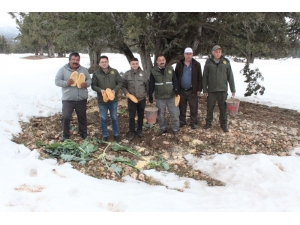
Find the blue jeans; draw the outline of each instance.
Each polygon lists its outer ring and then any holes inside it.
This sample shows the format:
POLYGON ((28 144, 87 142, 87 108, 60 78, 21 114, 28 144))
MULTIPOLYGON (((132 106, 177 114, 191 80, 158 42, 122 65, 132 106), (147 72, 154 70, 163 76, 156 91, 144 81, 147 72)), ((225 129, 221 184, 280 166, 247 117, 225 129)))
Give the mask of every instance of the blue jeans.
POLYGON ((114 137, 119 135, 118 121, 117 112, 118 106, 118 102, 116 101, 110 101, 106 103, 99 103, 98 105, 100 113, 100 120, 102 133, 102 137, 108 137, 107 123, 108 117, 108 110, 110 111, 110 115, 112 122, 112 128, 114 137))

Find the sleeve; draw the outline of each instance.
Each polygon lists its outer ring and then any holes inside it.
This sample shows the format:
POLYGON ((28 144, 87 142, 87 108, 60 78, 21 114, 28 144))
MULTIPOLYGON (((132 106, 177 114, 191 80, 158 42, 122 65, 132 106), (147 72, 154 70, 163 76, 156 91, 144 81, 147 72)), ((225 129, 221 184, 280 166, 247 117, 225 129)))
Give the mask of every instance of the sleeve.
POLYGON ((229 65, 228 63, 227 76, 227 77, 229 84, 231 92, 234 93, 236 92, 235 88, 235 84, 233 74, 231 67, 230 63, 229 65))
POLYGON ((122 91, 126 96, 129 92, 128 93, 128 88, 127 77, 128 77, 126 72, 123 76, 122 80, 123 80, 122 87, 122 91))
POLYGON ((201 92, 203 88, 202 85, 202 80, 203 78, 201 65, 202 64, 198 63, 198 83, 199 81, 198 86, 198 91, 201 92))
POLYGON ((57 73, 55 78, 55 82, 56 86, 63 87, 67 87, 68 85, 67 81, 64 80, 64 76, 63 71, 65 69, 61 68, 57 73))
POLYGON ((173 85, 173 89, 177 96, 178 92, 178 81, 174 71, 173 69, 172 81, 173 85))
POLYGON ((117 70, 115 70, 116 74, 116 85, 114 89, 115 93, 119 93, 118 92, 122 87, 123 82, 122 78, 117 70))
POLYGON ((208 66, 206 61, 204 68, 203 75, 202 83, 203 93, 207 93, 208 91, 207 87, 208 83, 208 74, 209 70, 208 72, 208 66))
POLYGON ((101 89, 102 88, 98 87, 98 80, 96 75, 95 74, 94 72, 92 79, 92 83, 91 86, 92 90, 93 90, 98 93, 101 93, 101 89))
POLYGON ((148 76, 145 76, 145 78, 144 82, 147 95, 149 95, 149 80, 148 76))
POLYGON ((155 88, 155 79, 152 73, 150 73, 149 83, 148 94, 149 92, 149 97, 152 96, 155 88))

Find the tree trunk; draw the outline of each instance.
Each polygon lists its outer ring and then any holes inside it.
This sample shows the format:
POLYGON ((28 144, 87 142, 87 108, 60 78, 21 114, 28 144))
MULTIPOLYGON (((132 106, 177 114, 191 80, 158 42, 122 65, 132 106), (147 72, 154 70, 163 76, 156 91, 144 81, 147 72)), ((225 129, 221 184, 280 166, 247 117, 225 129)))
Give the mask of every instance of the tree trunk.
POLYGON ((98 61, 101 55, 102 51, 102 49, 90 47, 88 47, 88 52, 90 60, 90 66, 88 70, 90 74, 91 73, 92 73, 99 68, 98 63, 98 61))
POLYGON ((148 76, 150 76, 150 71, 153 67, 152 61, 151 58, 151 52, 147 49, 148 41, 146 36, 144 35, 140 35, 139 38, 139 50, 141 61, 141 62, 143 69, 147 75, 148 76))
POLYGON ((248 63, 254 63, 254 56, 251 52, 248 60, 248 63))

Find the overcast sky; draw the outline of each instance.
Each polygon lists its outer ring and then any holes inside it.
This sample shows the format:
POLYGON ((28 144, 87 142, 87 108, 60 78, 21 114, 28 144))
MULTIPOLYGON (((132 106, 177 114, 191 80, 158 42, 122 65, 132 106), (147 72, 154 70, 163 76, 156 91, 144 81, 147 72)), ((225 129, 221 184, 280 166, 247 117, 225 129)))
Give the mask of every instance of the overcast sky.
POLYGON ((3 27, 3 25, 10 26, 16 26, 15 20, 11 18, 11 16, 6 12, 0 12, 0 23, 3 27))

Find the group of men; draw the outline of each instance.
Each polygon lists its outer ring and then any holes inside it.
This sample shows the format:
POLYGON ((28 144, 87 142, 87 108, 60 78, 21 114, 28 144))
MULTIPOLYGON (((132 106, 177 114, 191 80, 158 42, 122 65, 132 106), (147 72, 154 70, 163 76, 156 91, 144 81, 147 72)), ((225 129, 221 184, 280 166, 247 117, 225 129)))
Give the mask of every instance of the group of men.
POLYGON ((76 52, 70 54, 69 59, 69 63, 63 66, 58 72, 55 79, 55 85, 62 87, 62 123, 63 133, 61 141, 63 141, 70 138, 70 121, 72 116, 72 112, 75 110, 78 120, 79 133, 84 140, 88 136, 87 131, 86 106, 88 95, 87 88, 90 86, 97 94, 101 128, 103 141, 108 141, 108 110, 112 123, 112 133, 116 142, 120 142, 120 137, 117 113, 118 109, 118 93, 120 88, 128 99, 129 125, 129 140, 133 140, 136 135, 143 138, 143 124, 145 107, 147 102, 152 104, 154 100, 153 93, 158 111, 158 116, 159 130, 157 134, 159 136, 167 132, 166 112, 167 108, 171 118, 171 126, 174 136, 177 137, 179 129, 187 125, 186 113, 188 104, 190 109, 190 128, 196 129, 198 113, 198 97, 203 90, 204 96, 207 97, 207 109, 206 122, 203 128, 208 129, 212 126, 213 116, 213 111, 217 101, 220 112, 219 118, 221 127, 224 132, 228 132, 227 123, 226 101, 228 94, 228 83, 233 97, 235 94, 235 87, 233 75, 229 60, 222 55, 222 49, 218 44, 212 48, 212 54, 206 61, 202 76, 202 71, 200 63, 193 58, 193 50, 189 47, 184 50, 184 58, 177 63, 175 69, 171 65, 167 65, 165 56, 162 54, 156 55, 156 65, 151 70, 150 77, 140 68, 138 59, 134 58, 130 60, 130 69, 121 77, 119 71, 109 66, 109 60, 107 56, 101 56, 98 62, 99 69, 94 72, 92 79, 86 68, 80 65, 80 55, 76 52), (85 81, 79 87, 72 85, 75 81, 69 77, 75 71, 85 74, 85 81), (104 99, 105 91, 109 88, 113 94, 114 98, 110 100, 104 99), (175 98, 180 96, 179 107, 175 103, 175 98), (135 96, 136 100, 134 102, 129 96, 135 96), (136 127, 135 119, 136 114, 138 118, 136 127))

